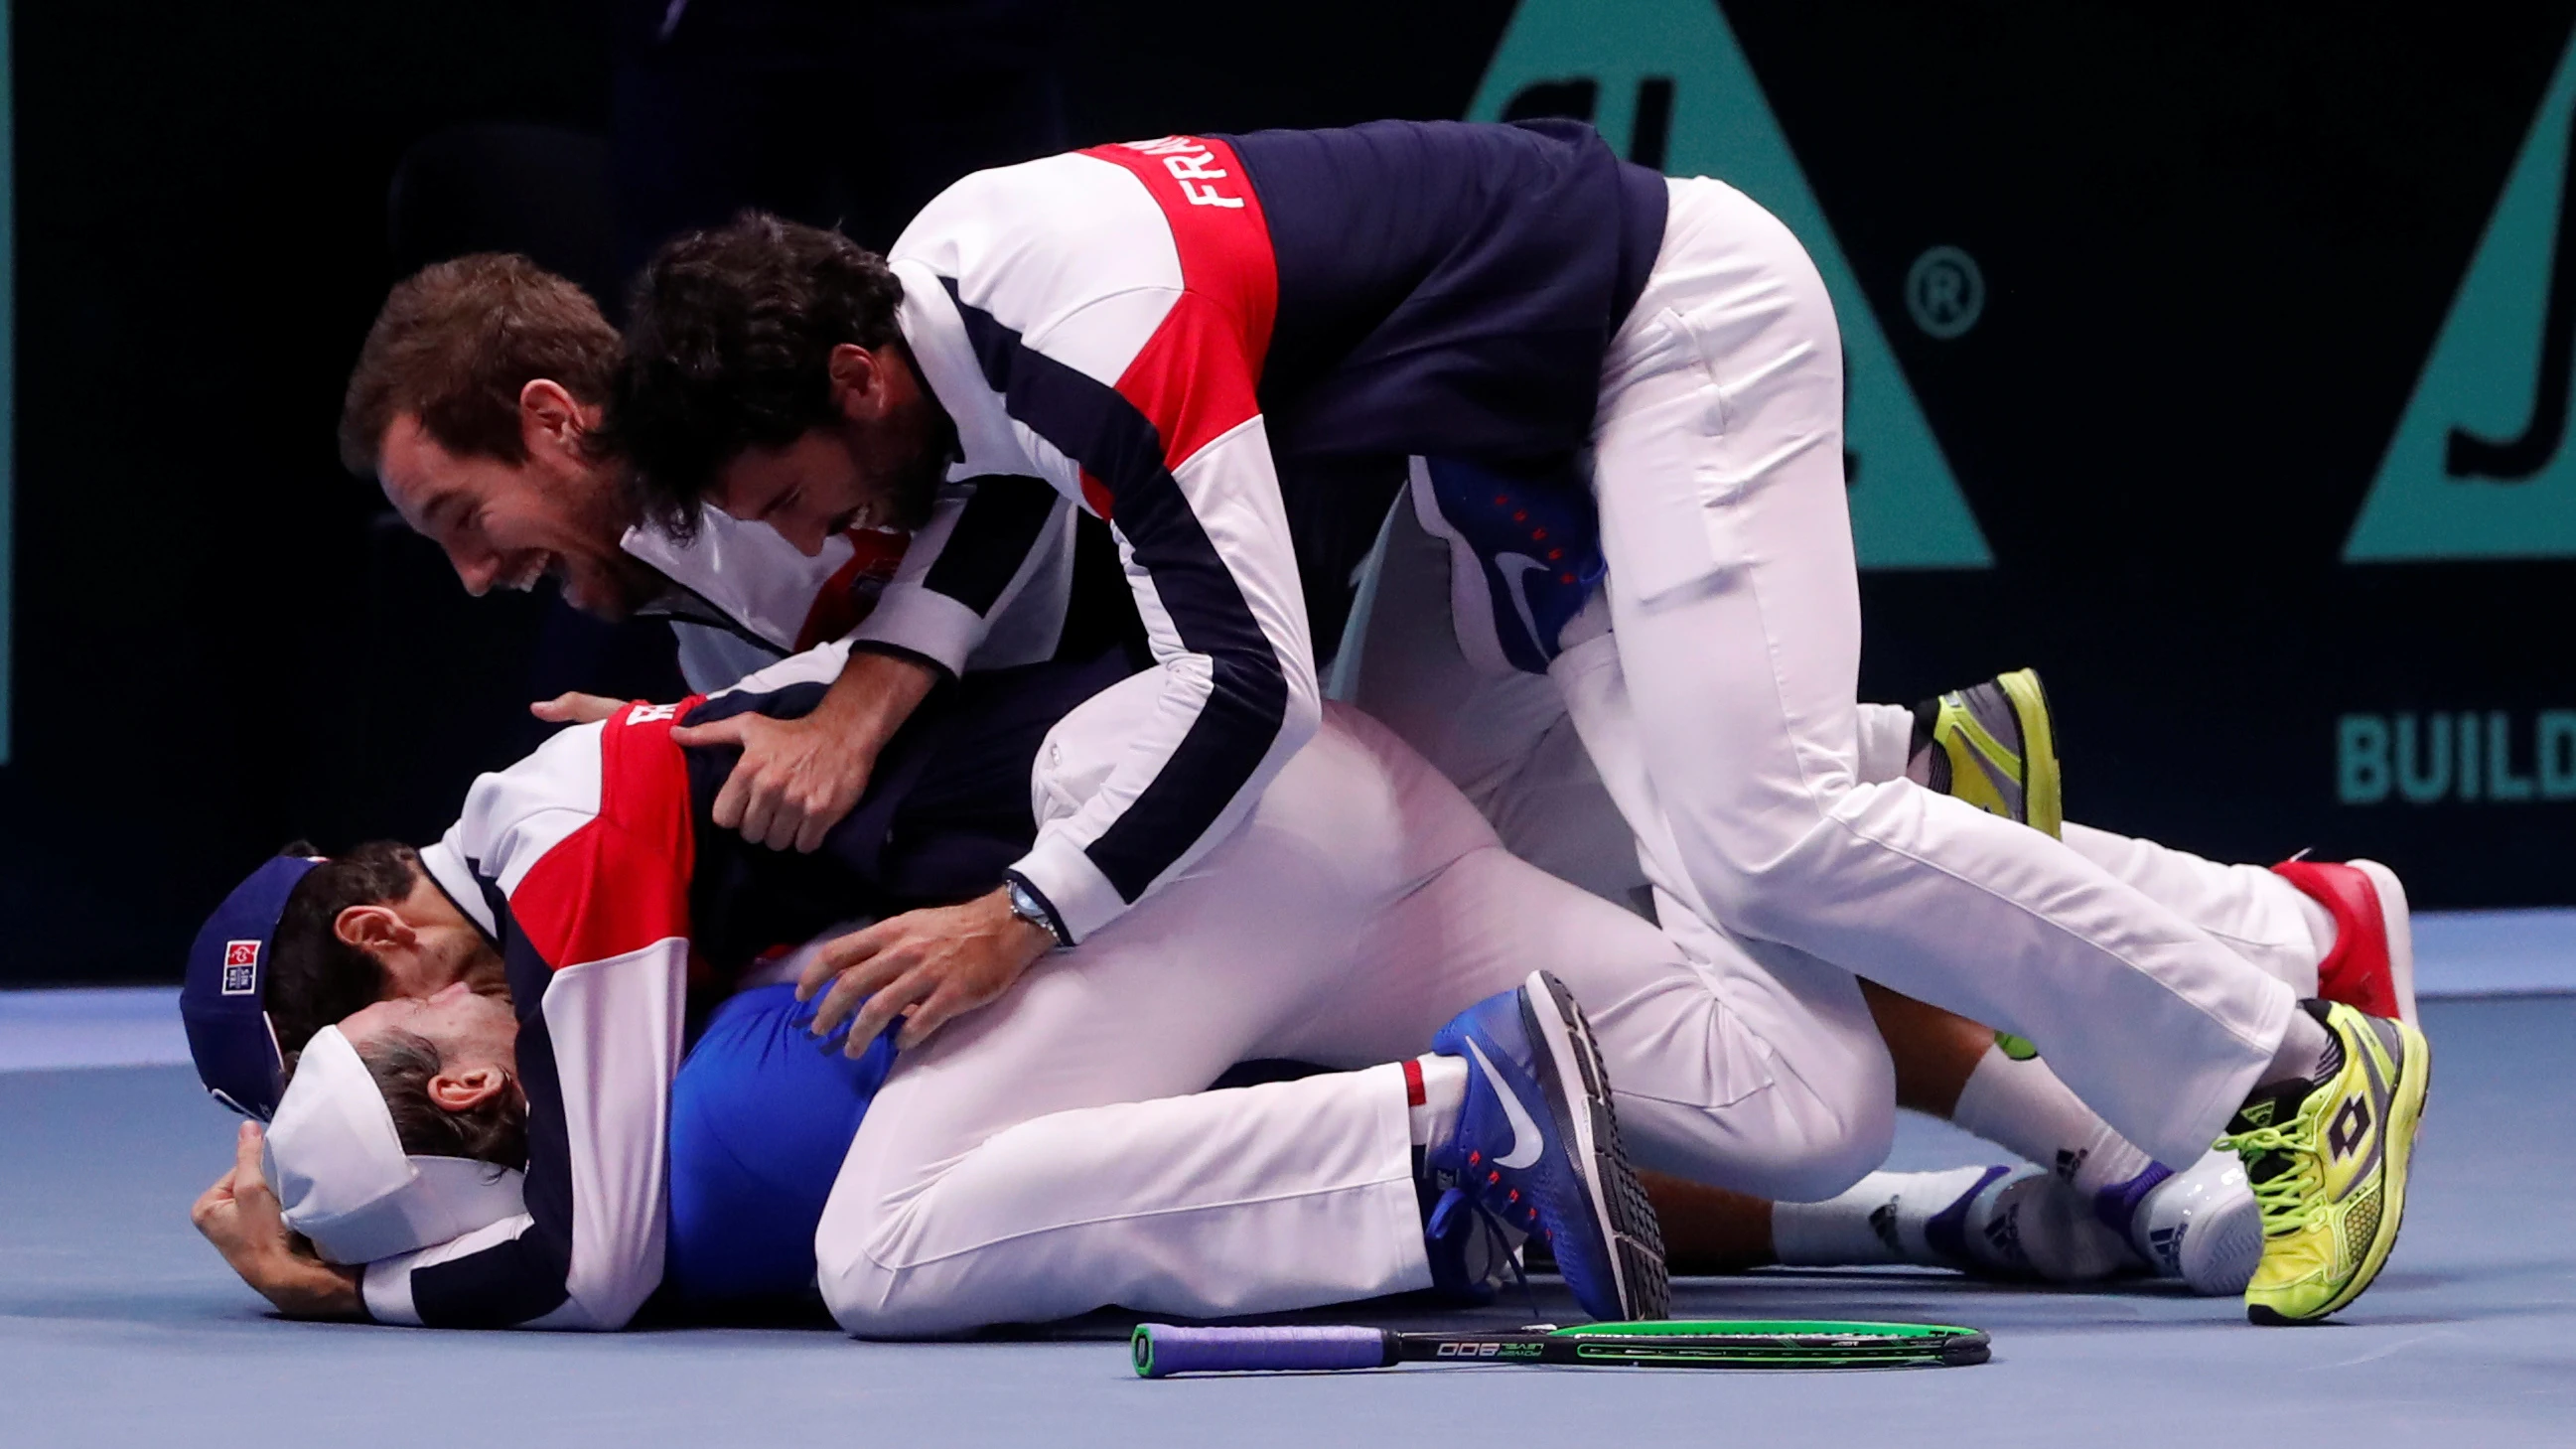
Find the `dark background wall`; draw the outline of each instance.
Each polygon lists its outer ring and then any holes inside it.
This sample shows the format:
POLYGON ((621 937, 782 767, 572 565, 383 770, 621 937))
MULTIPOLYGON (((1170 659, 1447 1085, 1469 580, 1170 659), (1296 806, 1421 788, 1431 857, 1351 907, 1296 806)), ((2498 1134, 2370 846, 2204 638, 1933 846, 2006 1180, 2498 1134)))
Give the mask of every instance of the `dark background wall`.
MULTIPOLYGON (((1735 0, 1727 16, 1997 558, 1992 571, 1869 574, 1865 694, 1900 699, 2026 661, 2043 667, 2065 720, 2071 814, 2235 858, 2379 853, 2429 905, 2576 901, 2576 801, 2341 804, 2335 722, 2350 712, 2506 711, 2524 741, 2539 710, 2576 707, 2569 560, 2347 566, 2342 544, 2570 33, 2566 3, 2405 18, 2264 11, 2159 21, 2102 11, 1735 0), (1990 294, 1975 332, 1943 341, 1906 322, 1906 271, 1935 242, 1974 254, 1990 294)), ((169 978, 195 921, 238 873, 285 839, 435 833, 473 770, 505 760, 528 736, 515 703, 577 659, 627 669, 539 599, 464 600, 427 547, 377 523, 381 500, 337 469, 331 433, 347 364, 398 263, 387 241, 387 184, 416 142, 459 125, 508 121, 601 137, 613 123, 612 13, 604 0, 340 7, 27 0, 13 7, 18 179, 17 622, 13 757, 0 771, 0 981, 169 978)), ((1464 114, 1510 17, 1509 3, 1318 4, 1212 11, 1076 0, 1063 39, 1064 122, 1075 144, 1164 133, 1464 114)), ((881 117, 853 137, 905 144, 881 117)))

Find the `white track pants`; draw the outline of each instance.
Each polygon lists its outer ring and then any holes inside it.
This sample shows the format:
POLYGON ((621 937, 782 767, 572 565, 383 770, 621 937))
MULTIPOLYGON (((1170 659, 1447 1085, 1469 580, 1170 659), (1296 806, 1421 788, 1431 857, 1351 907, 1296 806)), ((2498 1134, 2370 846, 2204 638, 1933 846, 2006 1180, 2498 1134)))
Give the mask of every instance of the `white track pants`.
POLYGON ((1905 781, 1863 782, 1857 765, 1859 609, 1841 458, 1843 381, 1833 310, 1814 268, 1786 227, 1730 187, 1701 179, 1676 184, 1665 241, 1644 293, 1607 357, 1593 463, 1608 573, 1608 647, 1571 651, 1555 670, 1589 749, 1640 839, 1656 881, 1699 919, 1828 960, 1903 993, 2031 1038, 2071 1088, 2125 1136, 2164 1162, 2195 1161, 2274 1054, 2296 998, 2201 929, 2057 841, 1905 781))
MULTIPOLYGON (((1677 181, 1663 254, 1607 361, 1594 464, 1609 579, 1554 671, 1573 730, 1627 820, 1663 918, 1696 957, 1730 932, 1767 966, 1810 974, 1841 968, 2037 1041, 2072 1088, 2127 1137, 2167 1161, 2195 1160, 2273 1053, 2297 995, 2313 989, 2314 949, 2282 883, 2092 831, 2058 842, 1902 780, 1904 711, 1855 703, 1860 621, 1841 463, 1842 364, 1830 304, 1810 263, 1786 228, 1730 187, 1677 181)), ((1525 798, 1540 800, 1535 856, 1593 889, 1623 896, 1597 823, 1564 826, 1565 724, 1506 683, 1472 695, 1379 658, 1381 637, 1449 621, 1444 598, 1402 599, 1392 566, 1369 609, 1354 697, 1443 762, 1519 846, 1525 798)), ((1867 1050, 1808 1038, 1822 1072, 1867 1050)), ((1403 546, 1401 508, 1387 540, 1390 566, 1403 546)))
MULTIPOLYGON (((1645 1164, 1772 1196, 1826 1196, 1879 1162, 1893 1127, 1886 1061, 1816 1080, 1764 1038, 1772 1024, 1867 1036, 1870 1022, 1846 976, 1766 973, 1724 947, 1697 965, 1646 922, 1512 858, 1457 790, 1380 726, 1338 706, 1240 829, 1179 879, 1074 950, 1040 963, 1004 1002, 959 1020, 900 1063, 856 1134, 816 1235, 820 1286, 839 1323, 860 1336, 915 1336, 1062 1316, 1113 1303, 1148 1312, 1209 1316, 1293 1308, 1427 1286, 1401 1071, 1385 1064, 1420 1054, 1450 1015, 1545 968, 1558 972, 1584 1005, 1606 1054, 1630 1151, 1645 1164), (1240 1090, 1200 1090, 1236 1061, 1283 1056, 1357 1070, 1240 1090)), ((1155 698, 1147 679, 1110 690, 1059 725, 1039 764, 1041 818, 1079 807, 1155 698)))
MULTIPOLYGON (((1448 543, 1424 530, 1410 492, 1398 499, 1369 572, 1336 672, 1337 694, 1381 721, 1449 777, 1489 820, 1511 853, 1611 901, 1642 906, 1650 889, 1631 828, 1607 793, 1569 714, 1567 694, 1548 676, 1479 670, 1460 648, 1450 612, 1452 560, 1448 543)), ((2219 863, 2177 849, 2069 821, 2062 832, 2066 846, 2218 940, 2301 997, 2314 995, 2322 955, 2295 887, 2262 867, 2219 863)), ((1903 780, 1913 743, 1914 715, 1904 705, 1858 704, 1855 765, 1860 782, 1903 780)))

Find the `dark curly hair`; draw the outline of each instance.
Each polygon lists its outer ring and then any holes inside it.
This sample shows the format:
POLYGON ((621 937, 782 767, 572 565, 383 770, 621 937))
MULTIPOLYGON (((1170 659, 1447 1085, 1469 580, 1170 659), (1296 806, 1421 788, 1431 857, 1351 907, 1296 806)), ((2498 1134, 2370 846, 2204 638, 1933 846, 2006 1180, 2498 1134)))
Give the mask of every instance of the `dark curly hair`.
POLYGON ((899 342, 896 315, 903 289, 882 258, 837 233, 748 211, 723 228, 684 235, 662 246, 636 281, 631 296, 624 357, 612 393, 602 444, 632 464, 647 513, 656 524, 682 537, 692 532, 719 470, 747 449, 784 447, 809 431, 835 422, 826 364, 834 346, 853 344, 873 350, 899 342))
MULTIPOLYGON (((274 937, 272 963, 263 1001, 282 1053, 291 1058, 320 1030, 384 998, 388 988, 386 973, 373 956, 339 939, 334 928, 340 912, 352 906, 389 903, 408 897, 421 873, 420 860, 411 846, 388 840, 368 842, 322 863, 306 874, 289 895, 274 937)), ((300 840, 280 853, 311 856, 319 852, 300 840)))

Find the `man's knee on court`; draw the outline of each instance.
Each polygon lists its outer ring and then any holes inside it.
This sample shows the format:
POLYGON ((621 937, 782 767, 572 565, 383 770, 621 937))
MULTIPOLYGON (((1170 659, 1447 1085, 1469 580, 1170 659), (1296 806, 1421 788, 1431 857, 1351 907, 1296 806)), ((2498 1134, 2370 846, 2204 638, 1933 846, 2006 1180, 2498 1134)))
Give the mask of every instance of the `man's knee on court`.
POLYGON ((1746 1145, 1737 1155, 1738 1171, 1720 1184, 1778 1200, 1818 1201, 1833 1197, 1883 1165, 1892 1145, 1895 1115, 1892 1095, 1883 1089, 1872 1095, 1865 1077, 1827 1092, 1812 1091, 1795 1079, 1783 1079, 1770 1089, 1767 1118, 1753 1118, 1754 1103, 1738 1116, 1746 1145))
POLYGON ((816 1239, 817 1284, 829 1312, 845 1333, 864 1338, 903 1338, 941 1331, 927 1325, 930 1295, 915 1290, 916 1275, 888 1265, 886 1258, 891 1225, 876 1215, 839 1215, 828 1213, 816 1239))
POLYGON ((961 1332, 989 1322, 959 1298, 961 1285, 975 1281, 983 1294, 1008 1281, 1008 1267, 985 1256, 1020 1236, 1020 1229, 1043 1224, 1050 1184, 1067 1176, 1048 1167, 1048 1129, 1018 1123, 960 1155, 900 1134, 869 1139, 873 1119, 862 1127, 816 1233, 817 1287, 841 1329, 861 1338, 914 1338, 961 1332))
POLYGON ((1014 1284, 1009 1263, 977 1262, 978 1254, 999 1246, 994 1243, 953 1252, 924 1254, 917 1250, 911 1212, 891 1204, 877 1224, 850 1224, 854 1231, 836 1234, 829 1219, 817 1239, 817 1282, 828 1310, 841 1330, 856 1338, 889 1340, 935 1338, 969 1332, 996 1322, 1023 1321, 1054 1316, 1046 1305, 1027 1295, 1043 1291, 1041 1284, 1014 1284))
POLYGON ((859 1337, 905 1337, 918 1295, 910 1290, 917 1274, 906 1271, 926 1211, 944 1173, 919 1167, 920 1154, 901 1145, 902 1138, 884 1131, 892 1120, 878 1109, 862 1122, 829 1196, 815 1234, 816 1284, 828 1310, 844 1331, 859 1337))
POLYGON ((1893 1144, 1895 1112, 1892 1095, 1883 1092, 1871 1097, 1855 1092, 1819 1100, 1799 1117, 1799 1129, 1786 1143, 1773 1168, 1771 1198, 1809 1203, 1836 1196, 1885 1163, 1893 1144))
POLYGON ((1618 1095, 1623 1134, 1640 1165, 1686 1178, 1778 1200, 1809 1201, 1832 1197, 1882 1164, 1892 1144, 1895 1116, 1892 1075, 1885 1057, 1858 1054, 1802 1063, 1799 1071, 1770 1056, 1765 1077, 1714 1092, 1722 1100, 1685 1101, 1623 1089, 1618 1095))
MULTIPOLYGON (((1797 1202, 1831 1198, 1883 1165, 1893 1144, 1896 1114, 1896 1073, 1893 1059, 1863 1009, 1853 1021, 1838 1016, 1828 996, 1811 996, 1821 1017, 1842 1022, 1839 1029, 1817 1031, 1774 1043, 1773 1076, 1786 1141, 1795 1149, 1784 1162, 1778 1198, 1797 1202)), ((1797 972, 1788 953, 1777 953, 1774 970, 1797 972)))

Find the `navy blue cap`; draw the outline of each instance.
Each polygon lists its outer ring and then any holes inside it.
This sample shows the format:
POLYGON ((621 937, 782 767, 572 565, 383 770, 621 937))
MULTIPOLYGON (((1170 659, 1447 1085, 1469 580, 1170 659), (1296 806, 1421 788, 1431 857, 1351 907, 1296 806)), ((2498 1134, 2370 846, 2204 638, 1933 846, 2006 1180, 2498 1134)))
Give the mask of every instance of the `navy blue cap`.
POLYGON ((226 897, 199 931, 190 950, 179 1006, 199 1078, 218 1102, 246 1115, 268 1121, 283 1093, 283 1059, 264 1004, 276 930, 290 894, 321 858, 278 856, 264 863, 226 897))

